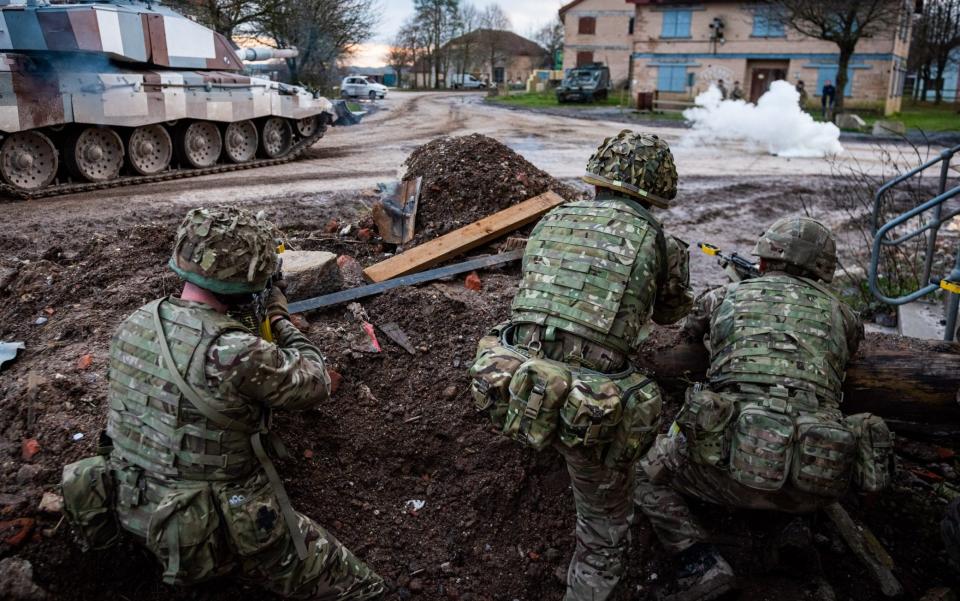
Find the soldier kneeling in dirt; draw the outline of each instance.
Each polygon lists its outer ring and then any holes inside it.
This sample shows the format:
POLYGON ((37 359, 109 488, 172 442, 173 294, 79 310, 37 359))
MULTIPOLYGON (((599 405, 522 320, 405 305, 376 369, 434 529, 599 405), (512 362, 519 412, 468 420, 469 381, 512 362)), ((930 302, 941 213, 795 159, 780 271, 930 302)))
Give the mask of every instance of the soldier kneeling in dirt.
POLYGON ((144 305, 119 326, 110 349, 107 435, 100 455, 66 466, 63 475, 65 510, 85 545, 100 549, 115 543, 122 528, 143 544, 160 560, 166 584, 191 584, 230 573, 287 597, 332 600, 362 600, 382 597, 384 586, 381 578, 311 519, 294 511, 269 455, 282 453, 282 445, 269 431, 271 409, 308 410, 328 398, 331 384, 321 354, 290 321, 285 296, 276 285, 267 293, 263 318, 269 319, 275 344, 260 338, 232 316, 266 290, 278 267, 276 229, 268 222, 239 209, 190 210, 178 231, 170 266, 185 282, 181 296, 164 298, 144 305))
POLYGON ((477 404, 506 435, 539 451, 552 445, 564 456, 570 476, 577 510, 576 549, 567 573, 566 600, 604 601, 614 589, 624 572, 624 556, 635 511, 632 499, 636 460, 652 441, 660 422, 661 398, 657 384, 633 368, 628 357, 648 335, 650 320, 664 325, 681 319, 691 308, 687 244, 665 234, 649 207, 667 207, 677 191, 677 173, 669 146, 656 136, 625 131, 604 141, 588 163, 584 180, 596 186, 596 199, 566 203, 547 214, 533 230, 523 261, 523 279, 512 306, 512 317, 481 340, 471 372, 471 390, 477 404))
POLYGON ((734 571, 708 540, 708 534, 692 516, 683 495, 730 507, 809 513, 840 498, 853 482, 862 491, 879 491, 888 484, 892 470, 892 436, 883 420, 867 413, 843 417, 841 387, 847 363, 863 338, 863 325, 856 314, 823 285, 832 281, 836 265, 836 243, 830 230, 813 219, 792 217, 778 220, 760 238, 753 253, 760 257, 760 276, 712 290, 700 299, 683 326, 688 334, 703 339, 712 354, 707 386, 692 387, 670 433, 660 436, 640 465, 636 498, 667 551, 678 555, 679 572, 676 592, 666 597, 676 601, 699 601, 717 598, 734 588, 734 571))

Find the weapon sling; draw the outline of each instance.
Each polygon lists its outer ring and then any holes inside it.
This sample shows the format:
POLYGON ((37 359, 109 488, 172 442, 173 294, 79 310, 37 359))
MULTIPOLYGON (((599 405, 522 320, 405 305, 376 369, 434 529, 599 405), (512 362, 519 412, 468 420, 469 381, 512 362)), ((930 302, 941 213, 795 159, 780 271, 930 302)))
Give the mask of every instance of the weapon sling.
POLYGON ((183 379, 173 359, 163 327, 159 309, 163 299, 152 302, 149 308, 154 320, 155 331, 163 360, 166 364, 172 380, 183 396, 187 398, 203 416, 223 428, 250 434, 250 442, 255 455, 264 470, 276 496, 289 532, 292 538, 299 558, 303 561, 307 556, 305 538, 299 527, 299 521, 283 485, 281 478, 263 446, 262 436, 268 433, 267 428, 266 411, 262 420, 260 429, 254 429, 221 413, 209 405, 194 388, 183 379))

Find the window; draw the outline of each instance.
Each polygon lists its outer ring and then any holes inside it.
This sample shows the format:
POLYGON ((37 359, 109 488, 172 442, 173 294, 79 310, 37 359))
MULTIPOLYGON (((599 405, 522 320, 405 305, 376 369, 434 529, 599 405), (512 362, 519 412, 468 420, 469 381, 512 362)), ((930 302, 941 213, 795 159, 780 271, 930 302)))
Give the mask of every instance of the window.
POLYGON ((576 66, 579 67, 592 64, 594 61, 594 55, 592 51, 581 51, 577 52, 576 59, 576 66))
POLYGON ((635 31, 635 17, 630 17, 628 27, 628 35, 633 35, 635 31))
POLYGON ((594 35, 596 31, 596 17, 579 17, 579 24, 578 33, 585 35, 594 35))
MULTIPOLYGON (((827 81, 831 81, 834 86, 836 86, 838 69, 836 65, 831 66, 821 66, 817 67, 818 71, 818 82, 814 94, 819 97, 822 93, 822 90, 827 81)), ((844 96, 848 97, 852 96, 853 71, 848 68, 847 75, 847 80, 844 91, 844 96)))
POLYGON ((496 67, 493 74, 495 83, 504 83, 505 79, 505 71, 503 67, 496 67))
POLYGON ((751 35, 755 37, 786 37, 783 18, 777 7, 772 7, 758 7, 754 12, 753 30, 751 35))
POLYGON ((679 66, 660 66, 658 69, 658 82, 657 86, 659 92, 682 92, 686 91, 687 77, 687 70, 686 66, 681 65, 679 66))
POLYGON ((690 10, 668 10, 663 12, 663 23, 661 35, 662 38, 691 38, 690 29, 692 13, 690 10))

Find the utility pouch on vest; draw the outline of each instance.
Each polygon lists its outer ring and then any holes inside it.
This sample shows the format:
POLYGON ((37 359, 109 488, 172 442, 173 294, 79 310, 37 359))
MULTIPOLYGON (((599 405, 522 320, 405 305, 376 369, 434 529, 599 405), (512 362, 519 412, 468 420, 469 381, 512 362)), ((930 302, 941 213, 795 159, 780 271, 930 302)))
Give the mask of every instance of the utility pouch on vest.
POLYGON ((82 548, 97 550, 108 548, 118 541, 120 530, 113 504, 114 488, 105 456, 97 455, 69 464, 63 468, 61 488, 64 500, 64 512, 67 520, 76 531, 82 548))
POLYGON ((636 371, 625 378, 618 380, 618 385, 621 389, 622 418, 616 428, 604 457, 604 464, 611 469, 622 469, 632 465, 649 448, 659 429, 662 410, 662 402, 659 388, 653 380, 636 371))
POLYGON ((282 538, 285 532, 285 524, 279 503, 268 479, 261 474, 257 474, 246 483, 240 484, 232 483, 216 486, 216 495, 233 544, 239 554, 243 556, 250 556, 261 552, 282 538))
POLYGON ((794 432, 793 419, 788 415, 760 406, 749 406, 741 412, 735 424, 731 443, 730 472, 732 478, 746 486, 760 490, 776 491, 782 487, 787 477, 792 455, 794 432))
POLYGON ((220 516, 210 486, 167 489, 150 520, 147 533, 146 546, 159 560, 164 568, 163 581, 168 584, 192 584, 220 575, 230 563, 228 559, 230 554, 220 530, 220 516))
POLYGON ((571 375, 569 370, 564 364, 544 359, 536 358, 527 361, 518 368, 511 381, 509 388, 510 399, 503 430, 504 434, 539 451, 548 446, 552 441, 556 432, 559 409, 569 393, 571 386, 571 375))
POLYGON ((856 449, 856 439, 854 433, 843 424, 824 420, 816 416, 801 416, 796 419, 797 439, 791 472, 792 483, 799 490, 827 497, 840 497, 845 493, 849 485, 852 466, 856 449))
POLYGON ((491 334, 482 338, 478 346, 477 357, 469 372, 471 379, 470 389, 477 411, 487 411, 493 424, 499 428, 503 428, 510 399, 509 386, 515 372, 529 358, 515 349, 509 348, 501 344, 499 332, 496 328, 491 334))
POLYGON ((611 376, 593 372, 574 372, 570 391, 560 409, 560 441, 568 447, 591 447, 608 444, 611 440, 614 430, 622 420, 623 410, 621 400, 622 390, 611 376))
POLYGON ((849 416, 844 420, 858 438, 855 461, 853 467, 853 482, 863 492, 879 492, 889 485, 895 472, 894 435, 881 417, 867 413, 862 413, 849 416))
POLYGON ((142 484, 143 470, 135 466, 127 466, 113 471, 117 490, 117 501, 119 506, 130 508, 138 507, 143 502, 144 490, 142 484))
POLYGON ((675 420, 687 441, 689 458, 695 463, 710 466, 723 466, 730 453, 730 442, 727 427, 734 413, 735 404, 729 396, 706 389, 695 386, 687 389, 685 403, 675 420))

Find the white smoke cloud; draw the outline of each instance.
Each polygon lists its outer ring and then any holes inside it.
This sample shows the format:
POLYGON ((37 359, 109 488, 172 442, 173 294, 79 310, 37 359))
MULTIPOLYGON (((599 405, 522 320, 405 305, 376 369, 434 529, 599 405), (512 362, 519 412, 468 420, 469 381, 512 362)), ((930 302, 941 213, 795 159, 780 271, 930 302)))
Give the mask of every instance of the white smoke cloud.
POLYGON ((840 130, 835 124, 818 122, 799 108, 799 94, 791 84, 785 81, 772 82, 771 89, 759 99, 756 105, 740 100, 723 100, 719 89, 713 86, 695 98, 696 107, 684 111, 683 116, 692 123, 692 131, 684 141, 696 145, 720 144, 732 141, 744 141, 749 145, 778 156, 792 158, 819 158, 844 152, 839 140, 840 130))

